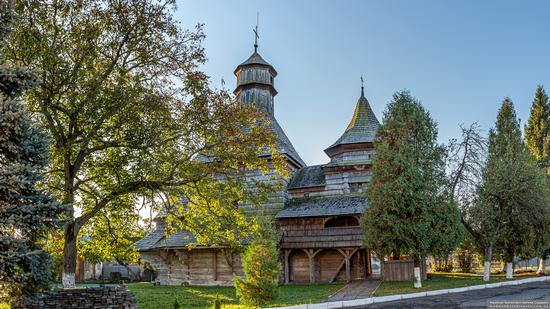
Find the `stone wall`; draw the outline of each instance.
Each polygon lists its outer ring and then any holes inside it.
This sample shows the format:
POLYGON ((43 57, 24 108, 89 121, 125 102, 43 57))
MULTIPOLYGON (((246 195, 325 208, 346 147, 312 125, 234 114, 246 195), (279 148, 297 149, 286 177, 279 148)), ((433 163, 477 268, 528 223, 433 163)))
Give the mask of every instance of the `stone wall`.
POLYGON ((93 308, 122 309, 132 309, 137 308, 137 303, 134 295, 122 286, 116 287, 95 287, 71 289, 67 289, 56 291, 50 291, 42 293, 36 300, 22 304, 12 306, 12 309, 21 309, 23 308, 30 309, 69 308, 77 308, 82 309, 93 308))

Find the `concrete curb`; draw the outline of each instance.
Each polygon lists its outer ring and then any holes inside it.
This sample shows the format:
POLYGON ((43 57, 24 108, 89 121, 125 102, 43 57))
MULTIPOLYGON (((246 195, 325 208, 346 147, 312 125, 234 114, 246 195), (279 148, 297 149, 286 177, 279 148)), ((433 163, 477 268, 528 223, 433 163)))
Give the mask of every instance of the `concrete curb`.
POLYGON ((506 286, 517 285, 528 283, 547 281, 550 281, 550 276, 543 276, 539 277, 507 281, 489 284, 477 285, 459 288, 436 290, 424 292, 412 293, 374 297, 345 301, 338 301, 313 304, 308 304, 284 307, 275 307, 270 309, 322 309, 347 308, 366 305, 376 303, 388 302, 392 301, 409 299, 422 297, 464 292, 476 290, 495 288, 506 286))

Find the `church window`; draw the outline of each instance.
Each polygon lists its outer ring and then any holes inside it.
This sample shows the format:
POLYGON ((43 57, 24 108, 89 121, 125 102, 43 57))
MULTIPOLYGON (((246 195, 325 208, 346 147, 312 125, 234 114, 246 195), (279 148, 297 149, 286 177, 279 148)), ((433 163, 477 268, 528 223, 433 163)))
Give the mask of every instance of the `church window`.
POLYGON ((339 217, 334 217, 330 219, 325 222, 325 228, 340 227, 352 227, 359 226, 359 223, 357 218, 352 216, 337 216, 339 217))

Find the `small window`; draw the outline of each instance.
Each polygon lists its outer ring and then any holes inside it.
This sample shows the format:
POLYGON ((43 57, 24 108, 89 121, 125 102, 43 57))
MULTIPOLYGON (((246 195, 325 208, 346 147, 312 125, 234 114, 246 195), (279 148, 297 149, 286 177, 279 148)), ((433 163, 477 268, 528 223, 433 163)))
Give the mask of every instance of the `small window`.
POLYGON ((325 228, 338 227, 352 227, 359 226, 359 223, 357 218, 352 216, 339 216, 330 219, 325 222, 325 228))
POLYGON ((351 183, 349 184, 350 192, 355 193, 363 192, 366 187, 366 183, 351 183))

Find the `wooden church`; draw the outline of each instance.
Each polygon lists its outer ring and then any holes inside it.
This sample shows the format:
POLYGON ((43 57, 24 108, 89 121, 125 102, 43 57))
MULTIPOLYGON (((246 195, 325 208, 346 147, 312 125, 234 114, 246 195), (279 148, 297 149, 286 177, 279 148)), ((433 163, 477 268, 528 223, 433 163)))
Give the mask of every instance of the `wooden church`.
MULTIPOLYGON (((362 231, 359 225, 359 217, 367 206, 367 200, 364 191, 371 176, 370 168, 374 136, 379 123, 364 95, 363 87, 350 121, 342 136, 324 151, 331 159, 327 164, 307 166, 296 151, 274 116, 274 98, 277 92, 273 83, 278 71, 261 57, 255 44, 255 52, 236 68, 237 85, 235 91, 237 98, 245 103, 253 103, 270 117, 270 125, 278 140, 278 145, 287 160, 291 179, 278 178, 284 188, 272 196, 264 207, 277 219, 283 233, 280 245, 280 256, 284 266, 284 283, 349 281, 368 278, 371 274, 371 255, 362 246, 362 231)), ((172 285, 233 285, 232 274, 243 276, 242 266, 238 255, 230 255, 222 248, 198 247, 188 250, 186 245, 194 241, 193 235, 186 231, 181 231, 167 238, 164 234, 165 224, 159 219, 156 230, 136 243, 143 259, 158 270, 158 283, 172 285)))

